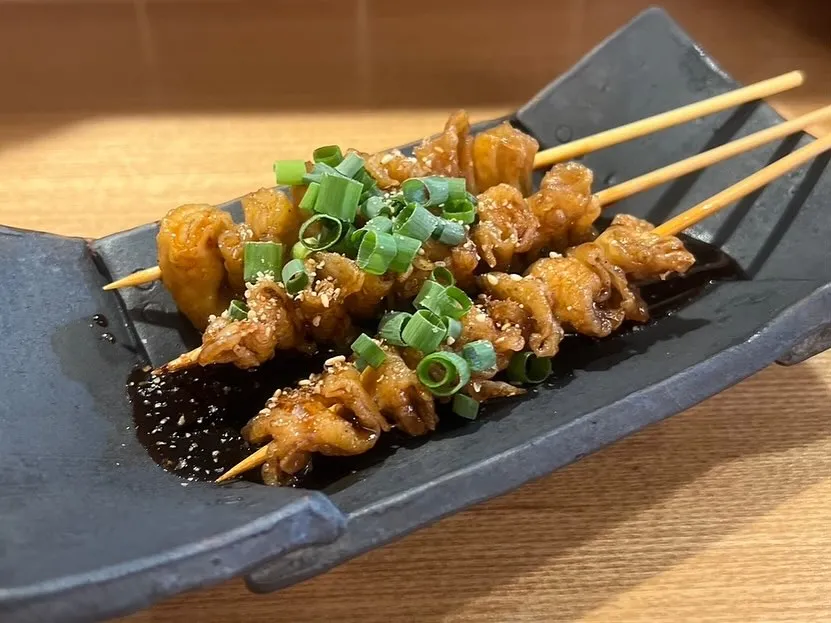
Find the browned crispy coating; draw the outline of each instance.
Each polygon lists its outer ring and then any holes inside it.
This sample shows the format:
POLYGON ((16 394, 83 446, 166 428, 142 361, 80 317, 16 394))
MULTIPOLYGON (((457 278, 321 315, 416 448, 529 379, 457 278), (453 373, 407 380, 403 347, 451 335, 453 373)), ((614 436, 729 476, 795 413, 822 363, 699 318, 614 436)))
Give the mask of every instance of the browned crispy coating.
POLYGON ((462 244, 451 247, 430 238, 422 244, 423 253, 419 253, 415 258, 409 271, 396 277, 393 292, 395 301, 407 302, 415 298, 423 284, 430 276, 435 267, 446 267, 454 276, 458 287, 468 290, 474 287, 475 273, 480 261, 480 257, 475 244, 469 239, 462 244))
MULTIPOLYGON (((558 352, 559 344, 563 337, 563 331, 553 312, 548 300, 547 293, 543 283, 536 279, 515 274, 493 272, 477 279, 481 290, 494 299, 518 303, 528 320, 523 323, 523 329, 529 320, 532 328, 525 341, 530 349, 539 357, 552 357, 558 352)), ((509 326, 514 325, 509 320, 509 326)))
POLYGON ((476 189, 485 190, 501 183, 509 184, 519 190, 525 196, 531 191, 531 177, 534 161, 539 145, 534 138, 514 128, 507 121, 495 127, 477 134, 473 142, 473 158, 475 173, 476 189))
POLYGON ((365 168, 375 180, 379 188, 386 190, 393 189, 409 178, 426 176, 431 173, 430 169, 420 162, 413 156, 405 156, 398 148, 385 152, 379 152, 372 155, 362 154, 365 158, 365 168))
POLYGON ((463 109, 452 113, 446 124, 444 130, 441 134, 423 140, 421 144, 413 150, 414 157, 429 170, 431 174, 449 177, 460 177, 465 178, 469 191, 476 188, 472 153, 473 139, 470 135, 470 125, 467 113, 463 109))
POLYGON ((253 232, 245 222, 233 226, 221 234, 218 240, 219 248, 222 255, 229 283, 234 292, 239 293, 243 292, 245 288, 244 275, 244 248, 245 242, 254 240, 253 232))
POLYGON ((477 210, 479 221, 471 230, 470 235, 488 266, 498 270, 508 270, 516 254, 528 252, 535 242, 539 224, 519 190, 507 184, 500 184, 490 188, 478 196, 477 210))
POLYGON ((199 330, 206 328, 210 316, 220 314, 228 307, 232 294, 227 281, 223 257, 217 242, 222 234, 234 226, 230 215, 216 207, 204 204, 189 204, 172 209, 161 221, 157 237, 158 263, 161 270, 163 283, 173 297, 179 310, 186 315, 192 324, 199 330))
POLYGON ((568 247, 591 240, 594 236, 593 224, 599 215, 601 207, 592 193, 593 172, 578 162, 568 162, 555 165, 543 178, 539 191, 528 198, 528 204, 539 224, 537 236, 531 254, 537 254, 544 249, 562 252, 568 247))
POLYGON ((602 247, 609 261, 623 270, 629 278, 637 280, 664 279, 672 273, 684 273, 694 264, 695 258, 684 246, 681 240, 674 236, 660 236, 654 233, 654 226, 646 221, 630 215, 619 214, 614 217, 611 225, 599 235, 595 243, 602 247))
POLYGON ((268 278, 261 279, 246 292, 245 299, 250 310, 247 320, 233 321, 224 313, 211 321, 204 334, 198 362, 202 366, 221 363, 232 363, 243 369, 257 366, 273 357, 277 350, 294 350, 308 351, 311 346, 304 339, 303 327, 295 313, 292 300, 281 285, 268 278))

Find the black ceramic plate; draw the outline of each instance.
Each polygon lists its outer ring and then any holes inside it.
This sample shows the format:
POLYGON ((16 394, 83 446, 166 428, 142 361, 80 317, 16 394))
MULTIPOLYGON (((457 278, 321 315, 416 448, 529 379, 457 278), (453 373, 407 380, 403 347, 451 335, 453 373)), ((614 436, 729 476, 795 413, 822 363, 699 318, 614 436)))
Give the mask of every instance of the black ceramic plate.
MULTIPOLYGON (((476 423, 440 433, 428 442, 400 448, 368 467, 319 491, 270 488, 246 482, 220 487, 205 483, 186 483, 156 466, 136 439, 124 386, 130 370, 149 361, 157 364, 179 353, 194 340, 160 285, 125 291, 120 298, 99 288, 110 279, 155 263, 153 224, 93 242, 0 228, 0 257, 5 308, 0 316, 0 349, 4 366, 0 395, 0 613, 2 621, 94 620, 131 612, 172 594, 245 573, 253 591, 268 591, 297 582, 473 503, 507 491, 706 398, 774 361, 795 363, 827 347, 831 338, 831 265, 825 245, 831 234, 831 177, 823 175, 827 157, 793 173, 694 229, 692 236, 723 248, 738 264, 747 278, 713 283, 670 316, 601 342, 568 347, 555 383, 522 400, 498 404, 476 423), (96 313, 110 319, 107 328, 90 321, 96 313)), ((547 147, 732 89, 737 85, 660 10, 643 14, 534 98, 511 119, 547 147)), ((601 188, 781 121, 764 104, 746 106, 587 156, 601 188)), ((615 208, 661 222, 811 139, 803 136, 761 149, 622 203, 615 208)))

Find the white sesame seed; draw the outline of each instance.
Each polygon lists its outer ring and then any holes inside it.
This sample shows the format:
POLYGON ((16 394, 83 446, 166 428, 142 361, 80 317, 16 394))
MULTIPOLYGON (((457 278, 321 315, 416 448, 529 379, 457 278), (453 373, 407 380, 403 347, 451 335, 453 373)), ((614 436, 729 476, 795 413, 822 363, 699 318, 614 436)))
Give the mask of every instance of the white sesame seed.
POLYGON ((564 257, 559 253, 552 251, 547 255, 552 259, 560 258, 564 257))
POLYGON ((185 418, 183 414, 178 420, 176 425, 180 427, 185 425, 185 418))
POLYGON ((498 283, 498 278, 494 275, 489 273, 486 277, 487 281, 492 285, 497 285, 498 283))
POLYGON ((386 164, 393 160, 394 156, 392 153, 386 153, 381 159, 381 164, 386 164))
POLYGON ((315 316, 312 320, 312 322, 313 326, 317 327, 319 326, 321 321, 321 317, 319 316, 315 316))
POLYGON ((298 382, 299 387, 300 386, 307 386, 311 385, 311 380, 309 379, 303 379, 298 382))
POLYGON ((518 274, 510 274, 510 279, 514 281, 520 281, 522 280, 522 276, 518 274))

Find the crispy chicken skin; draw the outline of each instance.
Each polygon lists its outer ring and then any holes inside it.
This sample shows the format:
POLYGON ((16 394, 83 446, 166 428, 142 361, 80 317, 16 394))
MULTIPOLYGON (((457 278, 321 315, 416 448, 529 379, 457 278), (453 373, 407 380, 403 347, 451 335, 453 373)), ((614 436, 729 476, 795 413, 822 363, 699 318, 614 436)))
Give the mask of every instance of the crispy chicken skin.
POLYGON ((207 326, 210 316, 220 314, 226 309, 233 295, 226 278, 224 261, 218 242, 223 233, 235 227, 229 214, 213 206, 205 204, 188 204, 173 209, 162 219, 157 237, 158 263, 161 270, 163 283, 173 297, 179 309, 197 329, 202 330, 207 326))
POLYGON ((538 142, 532 137, 514 128, 506 121, 495 127, 480 133, 473 140, 473 158, 476 188, 480 190, 485 190, 499 184, 509 184, 526 196, 531 190, 531 176, 535 159, 539 146, 538 142))

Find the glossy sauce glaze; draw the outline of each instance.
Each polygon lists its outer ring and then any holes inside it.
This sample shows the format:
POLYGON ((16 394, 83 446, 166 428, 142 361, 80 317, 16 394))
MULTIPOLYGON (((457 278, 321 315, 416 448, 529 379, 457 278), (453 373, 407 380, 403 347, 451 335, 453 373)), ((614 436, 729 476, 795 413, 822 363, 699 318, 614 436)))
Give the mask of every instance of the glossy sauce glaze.
MULTIPOLYGON (((200 367, 160 377, 152 377, 148 369, 135 371, 127 384, 134 410, 134 423, 139 439, 155 462, 167 470, 189 480, 213 480, 255 450, 242 439, 239 431, 263 406, 275 389, 291 385, 323 368, 323 362, 334 353, 327 351, 310 357, 284 352, 273 360, 253 370, 244 371, 231 366, 200 367)), ((744 278, 742 272, 732 259, 716 247, 682 236, 686 247, 696 256, 696 264, 684 275, 641 285, 641 294, 649 306, 652 324, 669 315, 700 295, 712 283, 744 278)), ((370 452, 354 457, 315 456, 312 469, 298 478, 295 485, 331 491, 345 487, 365 469, 377 465, 401 446, 414 447, 426 442, 429 437, 413 438, 394 431, 382 436, 370 452)), ((572 369, 581 365, 591 349, 584 346, 604 341, 570 335, 561 345, 561 351, 555 359, 555 373, 550 385, 563 386, 572 369)), ((440 407, 441 422, 437 434, 471 424, 440 407)), ((246 475, 250 480, 259 481, 259 470, 253 470, 246 475)), ((484 404, 479 418, 488 418, 488 405, 484 404)), ((642 327, 629 325, 621 331, 639 331, 642 327)))

